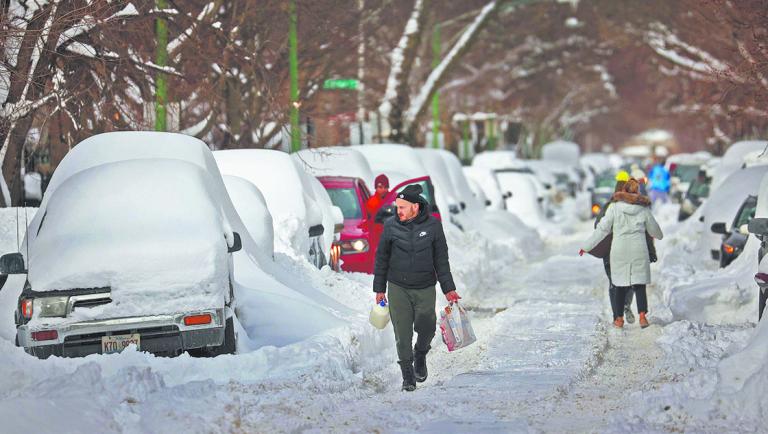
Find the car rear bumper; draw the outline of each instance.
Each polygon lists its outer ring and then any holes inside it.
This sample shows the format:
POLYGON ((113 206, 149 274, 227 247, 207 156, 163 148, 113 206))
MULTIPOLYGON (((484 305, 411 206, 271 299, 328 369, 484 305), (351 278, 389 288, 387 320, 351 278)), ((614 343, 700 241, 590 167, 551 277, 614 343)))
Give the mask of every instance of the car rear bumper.
POLYGON ((341 270, 348 272, 358 272, 372 274, 373 272, 373 255, 369 252, 363 252, 365 253, 343 254, 341 256, 342 261, 341 270))
POLYGON ((102 353, 102 337, 119 335, 140 334, 140 350, 159 355, 176 355, 190 349, 219 346, 223 344, 226 316, 226 309, 212 309, 179 314, 132 317, 79 322, 48 326, 39 326, 33 329, 24 324, 17 328, 18 343, 29 353, 40 358, 46 358, 52 355, 67 357, 77 357, 102 353), (211 314, 210 324, 188 326, 184 324, 184 318, 191 314, 211 314), (36 341, 31 338, 34 331, 55 330, 59 336, 56 340, 36 341))

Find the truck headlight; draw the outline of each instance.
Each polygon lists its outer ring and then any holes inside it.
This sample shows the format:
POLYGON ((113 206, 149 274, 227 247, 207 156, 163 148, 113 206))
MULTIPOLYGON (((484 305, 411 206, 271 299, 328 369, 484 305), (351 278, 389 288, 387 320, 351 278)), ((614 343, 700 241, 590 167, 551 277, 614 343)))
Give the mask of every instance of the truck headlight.
POLYGON ((69 301, 69 297, 63 296, 57 297, 50 297, 34 298, 34 309, 38 314, 39 317, 65 317, 67 313, 67 306, 69 301))
POLYGON ((342 241, 341 245, 341 249, 343 254, 356 253, 361 253, 365 252, 369 250, 369 242, 365 239, 354 239, 350 240, 346 240, 342 241))

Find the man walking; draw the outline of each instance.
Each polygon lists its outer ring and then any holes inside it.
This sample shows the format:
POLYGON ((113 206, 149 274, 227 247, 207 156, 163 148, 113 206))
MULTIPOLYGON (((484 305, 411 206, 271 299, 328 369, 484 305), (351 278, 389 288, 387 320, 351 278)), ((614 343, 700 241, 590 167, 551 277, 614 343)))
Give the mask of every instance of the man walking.
POLYGON ((436 330, 436 284, 438 280, 448 302, 455 302, 459 300, 450 270, 447 245, 441 222, 429 214, 428 202, 421 196, 422 188, 418 185, 408 185, 396 198, 397 218, 389 218, 384 225, 384 230, 376 254, 373 288, 377 303, 387 299, 385 295, 388 283, 390 315, 395 334, 398 357, 403 379, 402 390, 415 391, 417 381, 424 382, 428 376, 426 357, 436 330), (415 346, 411 348, 414 329, 418 335, 415 346))

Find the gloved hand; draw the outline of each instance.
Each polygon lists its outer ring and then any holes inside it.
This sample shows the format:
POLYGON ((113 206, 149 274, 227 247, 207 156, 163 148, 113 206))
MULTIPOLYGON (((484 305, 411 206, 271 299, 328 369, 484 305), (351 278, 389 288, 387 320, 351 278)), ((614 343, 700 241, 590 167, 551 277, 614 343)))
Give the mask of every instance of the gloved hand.
POLYGON ((583 249, 580 249, 579 252, 579 256, 583 256, 585 252, 583 249))
POLYGON ((461 298, 455 290, 449 292, 445 294, 445 296, 448 302, 452 304, 458 302, 459 298, 460 300, 461 298))
POLYGON ((380 304, 382 300, 386 302, 384 303, 387 303, 387 301, 385 293, 381 292, 377 292, 376 295, 376 304, 380 304))

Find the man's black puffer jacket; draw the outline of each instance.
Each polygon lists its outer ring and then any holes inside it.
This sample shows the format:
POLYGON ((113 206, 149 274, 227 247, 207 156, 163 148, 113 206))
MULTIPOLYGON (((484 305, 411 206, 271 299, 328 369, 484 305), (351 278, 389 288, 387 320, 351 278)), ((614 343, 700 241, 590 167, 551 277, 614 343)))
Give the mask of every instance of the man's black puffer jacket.
POLYGON ((397 216, 387 219, 384 224, 384 229, 377 250, 376 255, 373 287, 375 292, 385 292, 387 281, 408 289, 421 289, 433 286, 439 279, 443 293, 447 293, 456 289, 450 269, 447 244, 441 222, 429 214, 427 202, 423 200, 420 204, 420 211, 416 218, 408 222, 400 222, 397 216))

